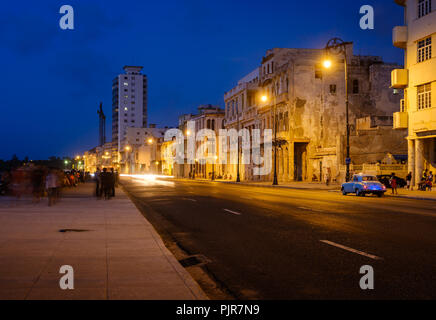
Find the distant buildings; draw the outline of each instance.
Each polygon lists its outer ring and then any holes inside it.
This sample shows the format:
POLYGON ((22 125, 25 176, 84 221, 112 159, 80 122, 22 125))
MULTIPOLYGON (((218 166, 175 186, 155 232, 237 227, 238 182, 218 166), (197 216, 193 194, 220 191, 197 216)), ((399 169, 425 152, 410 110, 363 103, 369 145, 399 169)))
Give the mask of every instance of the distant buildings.
MULTIPOLYGON (((197 137, 202 129, 209 129, 214 131, 217 137, 219 133, 219 129, 224 129, 225 127, 224 119, 225 111, 218 106, 209 105, 199 105, 197 114, 186 114, 179 117, 179 128, 184 134, 186 140, 191 136, 196 137, 195 148, 196 152, 201 152, 200 144, 207 143, 207 137, 203 137, 202 141, 198 141, 197 137), (191 121, 195 124, 192 130, 188 127, 188 122, 191 121)), ((185 164, 174 164, 173 174, 177 177, 188 177, 211 178, 212 172, 217 176, 222 175, 222 166, 207 162, 215 162, 215 159, 210 159, 210 161, 203 161, 200 156, 199 159, 194 159, 194 163, 188 163, 188 159, 185 157, 185 164)), ((185 155, 187 155, 187 143, 185 140, 185 155)), ((217 149, 217 142, 215 145, 215 153, 217 149)))
POLYGON ((413 175, 413 181, 418 184, 425 170, 436 172, 436 90, 436 53, 433 47, 436 42, 436 2, 429 0, 395 0, 395 2, 405 8, 405 25, 395 27, 393 31, 393 42, 395 46, 405 50, 405 67, 392 71, 392 88, 404 89, 404 98, 401 102, 399 112, 394 113, 394 127, 398 129, 408 128, 408 166, 413 175))

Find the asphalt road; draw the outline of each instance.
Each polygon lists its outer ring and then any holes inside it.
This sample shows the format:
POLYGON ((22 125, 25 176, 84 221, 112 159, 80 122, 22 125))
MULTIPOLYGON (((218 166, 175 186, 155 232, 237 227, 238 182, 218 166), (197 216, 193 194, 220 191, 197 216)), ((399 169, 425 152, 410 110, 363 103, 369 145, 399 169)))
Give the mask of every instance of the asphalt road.
POLYGON ((330 191, 283 189, 240 186, 229 184, 166 180, 147 181, 124 177, 123 185, 145 216, 154 224, 158 231, 171 234, 182 247, 192 254, 202 254, 208 258, 207 270, 238 299, 436 299, 436 202, 432 201, 369 196, 362 198, 330 191), (360 269, 365 264, 374 268, 374 290, 361 290, 359 283, 361 278, 360 269))

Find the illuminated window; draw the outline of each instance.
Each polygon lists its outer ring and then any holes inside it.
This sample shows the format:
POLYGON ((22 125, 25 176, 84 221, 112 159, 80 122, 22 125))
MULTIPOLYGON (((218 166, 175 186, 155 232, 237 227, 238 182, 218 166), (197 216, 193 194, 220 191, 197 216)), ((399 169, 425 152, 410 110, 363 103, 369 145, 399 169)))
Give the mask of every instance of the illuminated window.
POLYGON ((432 58, 432 49, 431 40, 431 36, 419 41, 418 42, 417 62, 419 63, 432 58))
POLYGON ((123 109, 126 111, 128 111, 128 108, 126 107, 123 109))
POLYGON ((124 82, 124 86, 128 86, 128 83, 126 82, 124 82))
POLYGON ((431 83, 427 84, 421 85, 417 87, 417 98, 418 110, 426 109, 431 107, 431 83))

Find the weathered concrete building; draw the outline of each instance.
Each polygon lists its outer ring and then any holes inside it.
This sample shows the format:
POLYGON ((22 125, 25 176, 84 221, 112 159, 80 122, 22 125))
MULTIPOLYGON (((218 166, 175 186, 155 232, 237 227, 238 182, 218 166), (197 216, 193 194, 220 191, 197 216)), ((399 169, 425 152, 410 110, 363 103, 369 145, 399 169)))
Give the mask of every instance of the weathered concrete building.
MULTIPOLYGON (((198 108, 198 114, 186 114, 179 117, 179 129, 183 132, 185 139, 184 147, 185 149, 185 158, 183 164, 174 163, 174 175, 179 178, 193 178, 197 177, 206 178, 211 178, 211 175, 218 176, 222 176, 222 166, 211 162, 203 161, 202 157, 197 157, 200 159, 194 159, 194 163, 189 163, 187 156, 187 139, 191 138, 195 138, 195 148, 196 152, 201 152, 200 145, 206 141, 200 141, 199 134, 202 129, 209 129, 215 132, 218 137, 220 129, 224 128, 224 110, 218 106, 208 105, 200 105, 198 108), (192 121, 195 125, 191 132, 188 127, 188 121, 192 121)), ((217 141, 215 144, 215 155, 217 152, 217 141)))
MULTIPOLYGON (((323 178, 326 172, 338 180, 344 180, 346 122, 344 61, 339 57, 328 57, 334 61, 330 70, 323 69, 322 64, 326 54, 323 49, 299 49, 276 48, 268 50, 259 67, 240 81, 237 86, 225 94, 224 98, 226 107, 226 128, 272 129, 277 125, 277 139, 280 145, 277 152, 277 164, 279 181, 305 181, 323 178)), ((369 117, 390 117, 400 101, 401 96, 394 93, 390 87, 390 73, 397 65, 384 63, 380 57, 353 55, 353 45, 347 45, 349 109, 352 141, 356 144, 361 143, 359 149, 352 148, 352 163, 358 163, 379 161, 386 156, 380 150, 388 152, 393 140, 403 143, 401 132, 391 133, 392 127, 383 131, 369 130, 363 135, 356 130, 357 119, 369 117), (393 136, 385 141, 385 135, 393 136)), ((253 176, 253 164, 241 166, 241 178, 245 180, 272 181, 272 174, 265 176, 253 176)), ((236 165, 228 165, 225 169, 227 176, 236 177, 236 165)), ((392 118, 386 118, 387 122, 392 122, 392 118)), ((398 151, 404 152, 399 146, 398 151)))

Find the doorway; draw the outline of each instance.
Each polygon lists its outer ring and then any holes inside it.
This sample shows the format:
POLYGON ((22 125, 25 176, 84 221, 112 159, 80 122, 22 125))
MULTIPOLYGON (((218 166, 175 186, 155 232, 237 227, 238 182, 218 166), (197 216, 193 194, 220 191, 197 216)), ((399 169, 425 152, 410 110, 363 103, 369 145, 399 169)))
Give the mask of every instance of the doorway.
POLYGON ((294 143, 294 181, 300 181, 307 180, 306 174, 307 172, 307 163, 306 159, 307 155, 307 147, 308 143, 303 143, 298 142, 294 143))

